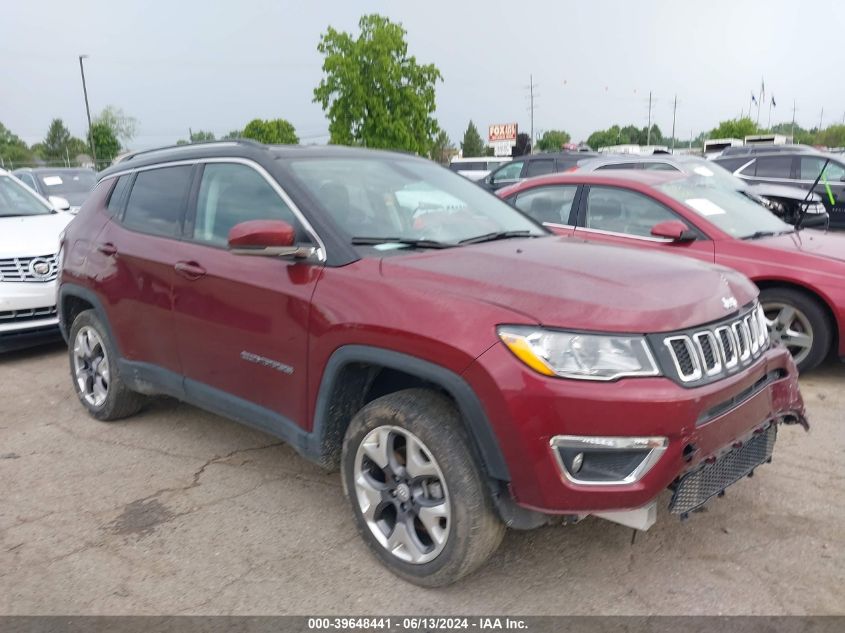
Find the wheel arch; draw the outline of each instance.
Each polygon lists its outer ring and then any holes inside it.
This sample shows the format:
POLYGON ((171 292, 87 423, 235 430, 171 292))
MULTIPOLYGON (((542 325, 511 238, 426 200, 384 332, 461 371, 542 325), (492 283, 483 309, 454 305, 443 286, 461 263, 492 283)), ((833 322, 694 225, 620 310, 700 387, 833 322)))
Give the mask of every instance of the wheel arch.
POLYGON ((832 349, 837 349, 840 343, 840 331, 843 324, 839 322, 831 301, 821 292, 815 288, 802 284, 791 281, 775 278, 752 278, 752 280, 758 287, 761 291, 774 288, 782 288, 800 292, 817 301, 824 311, 832 327, 831 346, 832 349))
POLYGON ((321 380, 314 412, 314 424, 311 435, 312 446, 310 452, 325 466, 334 467, 339 464, 343 438, 351 418, 368 402, 376 398, 405 388, 422 387, 440 391, 454 402, 465 425, 472 449, 485 473, 491 480, 510 481, 510 475, 499 445, 480 400, 467 382, 457 374, 446 368, 416 357, 390 350, 370 346, 350 345, 336 349, 327 363, 321 380))
POLYGON ((59 320, 59 328, 66 342, 74 320, 79 313, 88 309, 94 309, 107 331, 113 345, 117 348, 117 343, 114 337, 103 306, 96 294, 89 289, 78 285, 65 283, 60 285, 58 295, 57 308, 59 320))

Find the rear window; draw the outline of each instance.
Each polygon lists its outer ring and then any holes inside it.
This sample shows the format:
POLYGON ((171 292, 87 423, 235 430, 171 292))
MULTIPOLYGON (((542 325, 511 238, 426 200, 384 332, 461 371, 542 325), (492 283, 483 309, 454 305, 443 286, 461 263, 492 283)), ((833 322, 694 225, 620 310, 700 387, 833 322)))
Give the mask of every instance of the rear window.
POLYGON ((549 174, 554 172, 554 160, 534 160, 528 162, 525 169, 525 177, 532 177, 549 174))
POLYGON ((116 183, 109 197, 107 208, 112 217, 119 215, 123 207, 131 180, 132 174, 127 174, 118 178, 116 183))
POLYGON ((792 156, 777 156, 775 157, 762 157, 757 159, 756 164, 756 170, 755 174, 757 177, 772 178, 777 178, 788 179, 790 175, 792 163, 792 156))
POLYGON ((168 237, 175 237, 180 234, 183 214, 191 179, 191 165, 185 165, 138 172, 127 203, 122 223, 127 227, 141 232, 168 237))

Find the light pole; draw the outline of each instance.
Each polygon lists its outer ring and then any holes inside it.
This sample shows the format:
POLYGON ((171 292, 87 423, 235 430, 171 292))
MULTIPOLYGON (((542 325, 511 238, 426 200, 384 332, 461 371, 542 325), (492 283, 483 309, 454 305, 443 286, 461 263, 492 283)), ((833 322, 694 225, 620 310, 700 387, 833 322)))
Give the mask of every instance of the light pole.
POLYGON ((95 171, 97 166, 96 151, 92 131, 91 119, 84 71, 83 60, 89 56, 87 55, 79 55, 79 62, 83 88, 88 125, 88 136, 93 158, 95 171))

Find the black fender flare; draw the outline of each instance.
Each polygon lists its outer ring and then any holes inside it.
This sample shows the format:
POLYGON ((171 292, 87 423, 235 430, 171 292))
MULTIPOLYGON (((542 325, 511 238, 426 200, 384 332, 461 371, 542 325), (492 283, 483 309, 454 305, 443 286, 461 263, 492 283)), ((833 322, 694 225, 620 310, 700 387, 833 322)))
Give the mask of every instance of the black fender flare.
POLYGON ((113 345, 120 351, 116 340, 112 331, 111 326, 101 300, 93 291, 80 285, 72 283, 61 283, 59 287, 57 302, 57 313, 59 320, 59 327, 62 335, 66 342, 68 341, 69 332, 66 326, 63 312, 64 310, 65 299, 69 297, 75 297, 83 300, 91 305, 106 328, 113 345))
POLYGON ((314 443, 311 448, 315 454, 321 454, 323 442, 328 431, 325 427, 332 394, 342 369, 350 363, 361 363, 375 365, 408 373, 440 387, 455 400, 488 477, 504 481, 510 481, 509 471, 497 439, 480 400, 471 387, 462 377, 448 369, 417 357, 394 351, 376 347, 360 345, 348 345, 336 349, 326 364, 320 384, 315 408, 314 423, 311 436, 314 443))

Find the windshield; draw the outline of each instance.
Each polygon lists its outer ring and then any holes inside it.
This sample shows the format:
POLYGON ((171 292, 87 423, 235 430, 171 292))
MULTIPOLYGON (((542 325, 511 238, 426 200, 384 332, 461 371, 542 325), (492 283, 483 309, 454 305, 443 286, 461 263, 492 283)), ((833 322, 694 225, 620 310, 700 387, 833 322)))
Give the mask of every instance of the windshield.
POLYGON ((681 161, 686 167, 686 172, 704 179, 711 179, 715 185, 724 187, 740 191, 747 189, 747 184, 742 180, 723 167, 711 161, 705 159, 693 157, 687 157, 681 161))
POLYGON ((385 241, 426 241, 452 245, 483 236, 518 233, 530 236, 546 235, 546 231, 505 203, 464 178, 429 162, 396 158, 337 158, 296 160, 289 163, 294 175, 321 204, 339 227, 351 238, 381 238, 385 241))
POLYGON ((5 175, 0 175, 0 217, 24 216, 48 214, 52 212, 51 208, 32 193, 15 179, 5 175))
POLYGON ((45 172, 38 172, 37 177, 41 184, 44 192, 48 195, 64 196, 67 194, 83 194, 88 192, 94 187, 96 180, 94 173, 86 170, 79 171, 45 172))
POLYGON ((661 184, 657 188, 666 194, 684 204, 703 218, 716 226, 723 231, 737 238, 745 238, 767 234, 775 234, 794 231, 794 227, 783 222, 762 206, 735 190, 715 185, 698 177, 693 177, 661 184))

